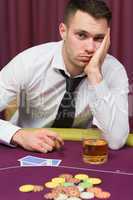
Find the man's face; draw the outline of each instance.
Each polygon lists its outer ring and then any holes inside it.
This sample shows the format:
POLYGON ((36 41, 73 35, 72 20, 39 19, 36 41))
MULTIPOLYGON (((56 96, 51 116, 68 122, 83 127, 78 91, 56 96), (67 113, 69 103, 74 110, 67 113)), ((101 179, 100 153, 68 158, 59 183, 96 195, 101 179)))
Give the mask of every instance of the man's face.
POLYGON ((70 18, 68 26, 62 23, 60 26, 60 32, 61 36, 64 41, 64 46, 63 53, 64 59, 66 66, 74 67, 78 68, 82 71, 84 68, 88 63, 95 52, 100 46, 108 29, 108 25, 107 20, 103 18, 99 19, 96 19, 86 13, 78 10, 74 16, 70 18))

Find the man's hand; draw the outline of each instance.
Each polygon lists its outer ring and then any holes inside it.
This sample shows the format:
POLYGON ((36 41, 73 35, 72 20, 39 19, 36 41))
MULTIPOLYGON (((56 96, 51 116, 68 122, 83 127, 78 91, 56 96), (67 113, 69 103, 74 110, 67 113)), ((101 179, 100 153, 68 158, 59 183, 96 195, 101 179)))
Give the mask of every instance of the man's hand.
POLYGON ((110 45, 110 28, 108 28, 107 34, 106 34, 102 43, 101 44, 101 45, 96 51, 88 64, 85 68, 85 70, 84 70, 87 75, 89 80, 92 85, 95 85, 101 82, 103 78, 102 77, 101 71, 101 67, 106 56, 110 45))
POLYGON ((32 151, 36 151, 44 153, 47 153, 48 151, 52 151, 53 149, 57 147, 56 143, 57 144, 58 142, 58 147, 58 148, 62 146, 64 144, 63 141, 59 135, 58 135, 54 132, 42 128, 34 131, 29 131, 22 129, 16 132, 13 136, 11 142, 12 144, 16 144, 22 147, 27 150, 32 151))

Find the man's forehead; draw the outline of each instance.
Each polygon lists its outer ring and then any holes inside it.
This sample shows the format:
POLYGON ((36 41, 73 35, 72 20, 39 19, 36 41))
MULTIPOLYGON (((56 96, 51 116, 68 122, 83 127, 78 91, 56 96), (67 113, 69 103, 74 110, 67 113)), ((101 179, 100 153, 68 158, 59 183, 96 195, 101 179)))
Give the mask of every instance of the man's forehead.
POLYGON ((69 21, 69 24, 68 25, 70 28, 83 29, 89 32, 89 29, 93 30, 102 31, 103 29, 103 32, 107 32, 106 31, 108 27, 108 24, 106 19, 104 18, 96 19, 87 13, 81 12, 77 12, 77 14, 76 14, 72 17, 71 18, 69 21))

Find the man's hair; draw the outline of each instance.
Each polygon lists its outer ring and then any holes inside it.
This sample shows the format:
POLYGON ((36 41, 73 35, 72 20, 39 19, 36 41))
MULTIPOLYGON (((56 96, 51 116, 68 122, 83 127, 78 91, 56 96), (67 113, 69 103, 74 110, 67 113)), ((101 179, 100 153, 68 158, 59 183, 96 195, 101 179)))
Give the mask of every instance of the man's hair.
POLYGON ((74 16, 77 11, 79 10, 83 12, 87 13, 93 17, 97 19, 105 18, 107 21, 109 25, 109 23, 112 17, 112 14, 109 8, 105 2, 106 1, 100 0, 69 0, 69 1, 65 9, 64 16, 64 23, 67 24, 69 23, 69 19, 73 16, 74 16))

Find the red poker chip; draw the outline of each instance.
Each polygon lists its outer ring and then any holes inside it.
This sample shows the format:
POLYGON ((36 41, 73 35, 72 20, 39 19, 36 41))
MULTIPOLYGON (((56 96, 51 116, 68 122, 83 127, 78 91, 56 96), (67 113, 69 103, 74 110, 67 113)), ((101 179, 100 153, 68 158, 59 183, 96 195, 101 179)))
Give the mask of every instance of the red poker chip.
POLYGON ((80 180, 76 178, 72 178, 74 177, 70 178, 69 177, 68 182, 76 184, 80 183, 80 180))
POLYGON ((57 193, 52 192, 50 193, 46 193, 44 196, 45 199, 50 199, 51 200, 57 197, 57 193))
POLYGON ((86 190, 87 192, 91 192, 95 194, 102 192, 102 189, 99 187, 90 187, 92 188, 87 188, 86 190))
POLYGON ((110 198, 111 194, 108 192, 102 191, 100 192, 95 194, 96 197, 100 199, 106 199, 110 198))
POLYGON ((75 186, 68 186, 70 187, 66 187, 65 191, 67 192, 65 192, 68 196, 73 197, 79 197, 80 195, 80 193, 77 187, 75 186))
POLYGON ((62 193, 64 191, 64 187, 63 186, 59 186, 57 187, 52 189, 52 192, 55 193, 62 193))

